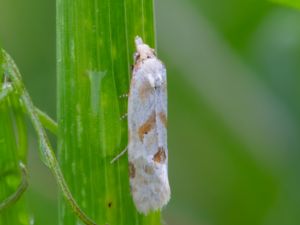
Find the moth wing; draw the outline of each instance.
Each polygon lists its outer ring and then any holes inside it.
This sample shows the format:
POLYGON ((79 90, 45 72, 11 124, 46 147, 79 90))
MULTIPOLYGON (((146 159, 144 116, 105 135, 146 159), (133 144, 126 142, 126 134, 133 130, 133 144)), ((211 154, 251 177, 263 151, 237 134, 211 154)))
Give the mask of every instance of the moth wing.
POLYGON ((147 67, 147 64, 140 70, 134 73, 132 78, 128 106, 128 116, 129 138, 128 154, 130 169, 130 181, 133 198, 138 210, 146 214, 150 211, 162 208, 168 201, 170 197, 170 190, 167 172, 167 129, 166 131, 167 108, 166 73, 164 67, 159 60, 155 60, 151 67, 147 67), (153 83, 157 77, 159 81, 157 86, 153 87, 153 83))
POLYGON ((162 64, 162 69, 160 70, 162 81, 161 80, 161 85, 158 89, 157 91, 156 102, 156 112, 157 118, 156 122, 157 124, 158 142, 158 146, 163 148, 166 151, 166 157, 168 152, 167 143, 167 122, 168 118, 167 109, 167 88, 166 71, 163 65, 162 64))
POLYGON ((155 94, 148 79, 143 70, 134 73, 131 81, 129 98, 128 99, 128 117, 129 139, 129 151, 135 151, 136 148, 141 150, 129 155, 129 157, 140 157, 141 152, 145 149, 145 142, 150 133, 155 129, 155 94))

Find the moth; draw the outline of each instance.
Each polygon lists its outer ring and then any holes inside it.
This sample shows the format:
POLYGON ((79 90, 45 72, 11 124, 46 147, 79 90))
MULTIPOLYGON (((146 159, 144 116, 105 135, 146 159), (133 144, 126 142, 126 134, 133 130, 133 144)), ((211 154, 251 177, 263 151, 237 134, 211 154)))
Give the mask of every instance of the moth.
POLYGON ((166 205, 170 198, 170 189, 168 177, 168 158, 167 135, 167 90, 166 69, 163 63, 157 58, 154 50, 144 43, 140 37, 135 37, 136 52, 134 55, 134 63, 128 99, 128 129, 129 135, 128 152, 130 183, 131 191, 135 205, 138 211, 146 215, 150 212, 159 210, 166 205))

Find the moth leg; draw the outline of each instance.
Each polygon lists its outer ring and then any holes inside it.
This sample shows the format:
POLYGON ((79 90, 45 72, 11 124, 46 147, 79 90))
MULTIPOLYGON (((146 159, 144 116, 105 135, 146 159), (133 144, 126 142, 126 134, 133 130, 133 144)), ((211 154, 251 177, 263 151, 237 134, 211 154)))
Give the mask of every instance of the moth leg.
POLYGON ((123 115, 120 117, 120 120, 126 119, 125 118, 129 115, 127 113, 123 115))
POLYGON ((123 94, 118 97, 120 98, 128 98, 129 94, 127 93, 125 94, 123 94))
POLYGON ((111 164, 112 164, 117 160, 123 155, 127 152, 128 148, 128 146, 126 146, 126 148, 113 159, 111 160, 111 164))
MULTIPOLYGON (((123 94, 118 97, 120 98, 128 98, 129 94, 127 93, 125 94, 123 94)), ((120 120, 122 120, 126 118, 127 117, 127 113, 123 115, 120 117, 120 120)))
POLYGON ((28 186, 28 173, 25 165, 21 162, 20 161, 19 165, 22 175, 22 180, 18 187, 16 191, 3 201, 0 204, 0 213, 5 209, 12 205, 16 202, 18 201, 18 200, 26 190, 28 186))

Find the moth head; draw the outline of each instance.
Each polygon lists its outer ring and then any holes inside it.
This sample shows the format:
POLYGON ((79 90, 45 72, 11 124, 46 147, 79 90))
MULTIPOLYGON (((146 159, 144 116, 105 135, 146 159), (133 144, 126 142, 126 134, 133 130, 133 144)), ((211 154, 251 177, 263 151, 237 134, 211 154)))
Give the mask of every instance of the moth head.
POLYGON ((142 38, 141 39, 138 35, 135 39, 136 51, 134 55, 134 60, 135 62, 142 61, 146 59, 153 58, 155 57, 155 50, 151 48, 146 44, 144 44, 142 38))

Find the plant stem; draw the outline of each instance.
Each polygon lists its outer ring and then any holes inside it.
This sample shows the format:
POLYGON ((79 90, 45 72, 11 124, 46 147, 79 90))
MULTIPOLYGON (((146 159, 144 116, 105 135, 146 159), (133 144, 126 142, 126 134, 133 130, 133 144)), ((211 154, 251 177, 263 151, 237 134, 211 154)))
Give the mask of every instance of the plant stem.
POLYGON ((45 113, 43 112, 37 108, 35 108, 37 115, 39 119, 43 126, 44 127, 47 129, 53 134, 57 136, 58 128, 57 123, 52 119, 45 113))
POLYGON ((20 169, 22 173, 22 180, 19 186, 16 191, 3 201, 0 204, 0 213, 7 208, 14 204, 19 200, 22 195, 26 190, 28 186, 28 173, 25 165, 21 162, 19 164, 20 169))
MULTIPOLYGON (((153 10, 153 4, 152 0, 65 0, 57 0, 57 39, 58 103, 58 152, 63 171, 74 195, 86 212, 100 224, 127 225, 160 225, 160 213, 155 213, 145 216, 138 214, 133 204, 129 188, 128 167, 127 156, 122 157, 113 164, 109 162, 127 146, 127 125, 126 120, 119 120, 127 111, 127 100, 118 97, 128 92, 128 86, 130 77, 132 61, 134 50, 134 39, 136 35, 141 36, 150 46, 155 47, 153 10)), ((60 207, 59 212, 60 224, 67 225, 77 225, 77 220, 68 209, 64 201, 60 201, 60 207)))
POLYGON ((0 103, 0 203, 0 224, 19 225, 29 225, 29 215, 26 208, 26 198, 23 194, 27 186, 27 177, 25 171, 25 167, 23 164, 19 164, 22 172, 22 176, 20 176, 18 164, 21 161, 25 163, 27 155, 27 139, 24 115, 20 106, 20 104, 16 104, 16 99, 10 95, 12 88, 2 83, 3 79, 1 77, 3 73, 4 61, 1 50, 0 51, 0 94, 1 98, 0 103))
MULTIPOLYGON (((45 128, 49 130, 52 134, 57 135, 57 129, 58 131, 57 123, 52 119, 45 113, 40 110, 40 109, 37 108, 35 109, 40 121, 45 128)), ((10 85, 8 85, 2 89, 0 93, 0 103, 9 97, 10 94, 13 93, 13 87, 10 85)))
POLYGON ((12 81, 12 84, 14 89, 20 97, 21 100, 30 118, 34 128, 37 134, 39 142, 39 148, 42 160, 48 166, 52 172, 57 181, 57 182, 61 189, 64 196, 71 207, 73 211, 78 217, 83 222, 88 225, 96 225, 81 209, 73 197, 65 180, 62 173, 59 165, 56 159, 55 155, 42 124, 39 119, 38 115, 29 95, 24 86, 21 80, 21 76, 15 64, 11 58, 7 53, 3 51, 3 56, 6 61, 7 65, 5 68, 5 72, 7 72, 9 77, 12 81))

